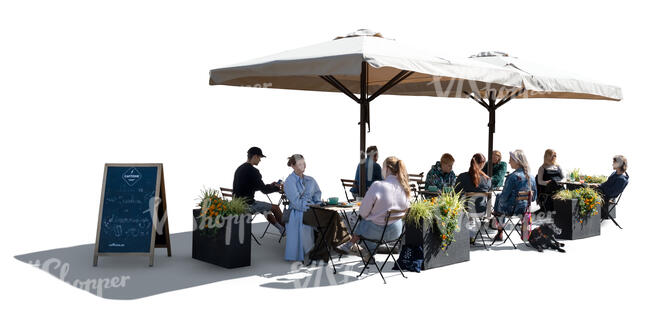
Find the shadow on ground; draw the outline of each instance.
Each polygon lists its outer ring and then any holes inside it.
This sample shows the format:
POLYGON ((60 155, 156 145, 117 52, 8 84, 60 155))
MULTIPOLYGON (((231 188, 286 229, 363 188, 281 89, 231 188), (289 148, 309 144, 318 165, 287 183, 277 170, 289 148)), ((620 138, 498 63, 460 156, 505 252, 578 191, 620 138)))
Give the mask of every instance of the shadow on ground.
MULTIPOLYGON (((46 271, 70 286, 79 288, 99 297, 110 299, 136 299, 172 291, 234 279, 255 276, 261 277, 260 287, 287 289, 319 287, 338 285, 363 279, 369 275, 356 278, 362 267, 359 257, 345 256, 339 261, 337 255, 334 259, 338 273, 334 275, 331 264, 307 267, 297 262, 288 262, 283 259, 284 249, 284 240, 278 244, 278 235, 268 234, 261 240, 262 246, 252 243, 251 267, 228 269, 193 259, 191 255, 192 232, 171 234, 172 257, 167 257, 165 249, 157 249, 153 267, 148 267, 148 256, 101 256, 97 267, 93 267, 92 262, 94 244, 89 244, 17 255, 16 259, 46 271)), ((252 228, 258 237, 264 229, 267 223, 255 223, 252 228)), ((396 273, 385 269, 385 275, 391 277, 396 273)), ((372 269, 370 275, 376 275, 376 269, 372 269)), ((392 267, 392 262, 386 265, 392 267)))

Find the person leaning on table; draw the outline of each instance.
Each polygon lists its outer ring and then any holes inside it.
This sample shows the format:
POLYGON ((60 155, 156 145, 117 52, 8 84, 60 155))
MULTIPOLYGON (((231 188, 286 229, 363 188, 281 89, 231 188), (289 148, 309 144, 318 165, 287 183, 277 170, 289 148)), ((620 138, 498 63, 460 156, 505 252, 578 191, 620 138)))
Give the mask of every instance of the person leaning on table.
POLYGON ((629 181, 629 176, 626 171, 627 169, 627 160, 624 156, 620 155, 613 156, 613 162, 612 166, 615 171, 608 177, 607 181, 599 185, 596 189, 601 192, 604 200, 608 201, 611 199, 615 198, 621 194, 629 181))
POLYGON ((524 200, 517 200, 520 191, 532 191, 532 201, 536 199, 537 193, 535 179, 529 175, 529 165, 526 157, 522 150, 516 150, 510 153, 510 157, 509 164, 515 171, 507 176, 502 192, 496 196, 495 210, 494 214, 499 218, 498 232, 495 236, 494 240, 499 241, 503 240, 503 229, 502 225, 504 221, 504 216, 510 216, 514 214, 523 214, 527 207, 528 202, 524 200))
MULTIPOLYGON (((409 201, 410 193, 408 179, 408 175, 404 162, 393 156, 392 156, 385 159, 383 163, 382 172, 385 180, 381 181, 376 181, 369 189, 362 201, 359 210, 359 222, 356 227, 352 240, 340 246, 338 250, 348 253, 357 250, 362 250, 363 256, 365 261, 371 260, 370 255, 378 245, 366 240, 367 245, 370 250, 364 250, 357 245, 361 235, 368 239, 380 239, 386 222, 386 218, 389 211, 402 210, 406 211, 409 207, 409 201)), ((384 235, 384 240, 390 240, 398 238, 402 231, 402 219, 389 221, 386 231, 384 235)))

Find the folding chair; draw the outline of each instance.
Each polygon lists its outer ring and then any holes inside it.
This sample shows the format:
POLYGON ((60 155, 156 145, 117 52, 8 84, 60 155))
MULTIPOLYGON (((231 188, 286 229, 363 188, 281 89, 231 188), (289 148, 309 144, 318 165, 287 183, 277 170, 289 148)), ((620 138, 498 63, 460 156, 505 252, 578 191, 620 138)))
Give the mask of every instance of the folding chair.
POLYGON ((604 202, 601 212, 601 223, 606 220, 611 220, 615 225, 621 229, 623 229, 622 228, 615 219, 615 218, 610 215, 611 212, 614 211, 621 198, 622 194, 621 192, 618 197, 614 199, 610 199, 604 202))
POLYGON ((537 192, 537 203, 540 208, 537 212, 548 212, 552 210, 552 198, 555 193, 564 187, 556 183, 555 182, 555 187, 551 187, 551 182, 549 185, 543 186, 538 183, 536 184, 537 192), (550 188, 550 193, 548 192, 550 188))
MULTIPOLYGON (((354 197, 350 198, 348 194, 349 190, 350 189, 358 186, 354 180, 346 179, 340 179, 343 187, 346 198, 348 202, 355 202, 356 198, 354 197)), ((354 226, 352 225, 349 220, 347 216, 344 217, 349 229, 353 229, 353 227, 356 226, 356 221, 354 226)), ((354 215, 355 219, 359 219, 357 214, 356 209, 355 209, 350 212, 354 215)))
POLYGON ((423 181, 424 173, 425 172, 422 172, 418 174, 408 174, 409 180, 409 182, 414 182, 423 181))
MULTIPOLYGON (((278 205, 283 207, 282 208, 283 212, 288 208, 289 202, 284 192, 280 192, 281 196, 279 202, 278 200, 278 205)), ((267 232, 271 225, 270 221, 266 227, 264 232, 263 233, 260 237, 260 239, 264 239, 263 238, 267 232)), ((280 238, 277 243, 281 242, 283 236, 284 236, 286 228, 281 232, 280 233, 280 238)), ((283 221, 282 219, 278 220, 284 225, 283 221)), ((267 193, 268 200, 271 201, 271 200, 267 193)))
POLYGON ((360 236, 360 244, 362 242, 367 251, 371 249, 368 246, 367 241, 375 243, 377 246, 370 254, 369 260, 367 262, 362 258, 362 262, 364 263, 364 267, 357 277, 360 277, 366 270, 374 258, 380 245, 384 245, 389 250, 388 255, 380 268, 375 260, 373 263, 377 269, 385 284, 387 283, 382 273, 382 271, 389 259, 392 258, 397 267, 404 278, 407 278, 393 254, 394 251, 398 244, 402 244, 402 239, 406 231, 404 225, 402 232, 398 238, 389 240, 384 239, 386 229, 390 221, 398 221, 404 218, 408 212, 408 210, 390 210, 388 212, 382 233, 380 239, 371 239, 360 236), (394 243, 392 248, 387 244, 394 243))
MULTIPOLYGON (((521 232, 517 227, 521 227, 523 223, 522 221, 525 216, 530 213, 530 208, 532 201, 532 191, 519 191, 516 200, 517 202, 522 201, 527 201, 527 205, 525 210, 523 214, 515 214, 514 211, 518 204, 513 205, 513 214, 505 216, 505 221, 501 225, 499 218, 502 214, 493 213, 496 219, 497 225, 501 227, 506 234, 506 238, 504 240, 501 244, 505 243, 506 241, 510 241, 514 248, 517 249, 516 245, 514 243, 511 238, 512 233, 516 231, 526 246, 528 242, 523 239, 523 229, 521 232), (509 223, 514 227, 508 232, 506 229, 509 223), (517 218, 516 224, 512 219, 517 218)), ((497 240, 493 240, 490 246, 492 246, 497 240)))
MULTIPOLYGON (((477 219, 479 222, 479 227, 475 235, 473 240, 476 241, 479 236, 485 249, 489 251, 489 249, 485 241, 483 233, 484 233, 488 240, 488 241, 492 239, 488 232, 489 218, 491 206, 491 200, 492 192, 468 192, 463 194, 466 198, 474 198, 485 197, 487 204, 485 212, 481 213, 473 212, 475 213, 468 213, 469 217, 477 219)), ((473 200, 474 202, 477 200, 473 200)))
MULTIPOLYGON (((220 187, 220 191, 223 199, 226 200, 232 200, 233 196, 233 189, 228 188, 220 187)), ((256 243, 261 246, 261 244, 255 236, 253 232, 253 230, 251 230, 251 236, 256 243)), ((253 214, 253 216, 251 218, 251 222, 252 222, 256 215, 257 214, 253 214)))
POLYGON ((354 197, 350 198, 348 194, 349 190, 357 187, 355 180, 345 179, 340 179, 343 187, 346 199, 348 202, 352 202, 356 200, 355 199, 354 197))

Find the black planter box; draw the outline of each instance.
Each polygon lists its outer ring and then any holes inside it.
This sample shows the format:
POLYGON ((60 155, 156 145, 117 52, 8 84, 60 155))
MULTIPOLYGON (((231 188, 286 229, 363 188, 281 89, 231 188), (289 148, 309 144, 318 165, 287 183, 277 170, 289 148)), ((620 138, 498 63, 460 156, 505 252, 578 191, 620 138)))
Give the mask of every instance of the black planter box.
MULTIPOLYGON (((586 238, 600 235, 600 215, 595 215, 582 218, 583 222, 580 223, 581 218, 579 215, 579 206, 578 199, 564 200, 554 199, 553 203, 555 211, 554 218, 554 222, 562 231, 558 238, 572 240, 586 238)), ((598 213, 600 214, 600 204, 598 207, 598 213)))
MULTIPOLYGON (((226 219, 223 227, 219 228, 216 235, 210 236, 203 233, 197 227, 192 234, 192 258, 227 268, 234 268, 250 266, 251 262, 251 227, 250 218, 242 217, 240 221, 234 221, 234 219, 226 219), (228 224, 231 229, 229 244, 226 244, 226 236, 228 224), (240 240, 240 231, 243 230, 243 239, 240 240), (244 221, 244 224, 234 223, 244 221)), ((193 212, 194 219, 200 215, 201 209, 194 209, 193 212)))
POLYGON ((405 245, 422 246, 424 255, 423 270, 469 261, 470 253, 469 232, 467 226, 467 216, 462 216, 460 223, 460 231, 455 233, 454 238, 454 242, 447 246, 446 250, 441 250, 441 245, 442 241, 440 237, 440 233, 437 226, 429 230, 423 228, 421 222, 419 228, 412 224, 406 223, 405 245))

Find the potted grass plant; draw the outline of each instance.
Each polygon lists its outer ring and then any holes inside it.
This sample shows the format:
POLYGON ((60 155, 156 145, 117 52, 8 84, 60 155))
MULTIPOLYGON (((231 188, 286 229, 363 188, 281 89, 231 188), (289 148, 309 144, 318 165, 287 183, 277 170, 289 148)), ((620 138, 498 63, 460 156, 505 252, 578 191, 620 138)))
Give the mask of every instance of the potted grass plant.
POLYGON ((197 208, 193 209, 194 230, 192 236, 192 258, 228 268, 250 266, 251 252, 251 227, 250 216, 246 202, 240 198, 229 200, 222 199, 218 190, 212 189, 202 189, 197 208))
POLYGON ((424 254, 422 269, 428 269, 468 261, 470 249, 467 222, 466 199, 462 197, 461 192, 450 191, 442 193, 437 197, 431 199, 419 201, 412 204, 405 220, 406 231, 405 238, 405 244, 416 248, 421 246, 424 254))
POLYGON ((556 193, 553 197, 553 203, 555 211, 554 218, 554 222, 562 231, 558 238, 565 239, 580 239, 600 235, 600 216, 598 216, 603 202, 600 194, 591 188, 580 188, 573 190, 562 190, 556 193))

